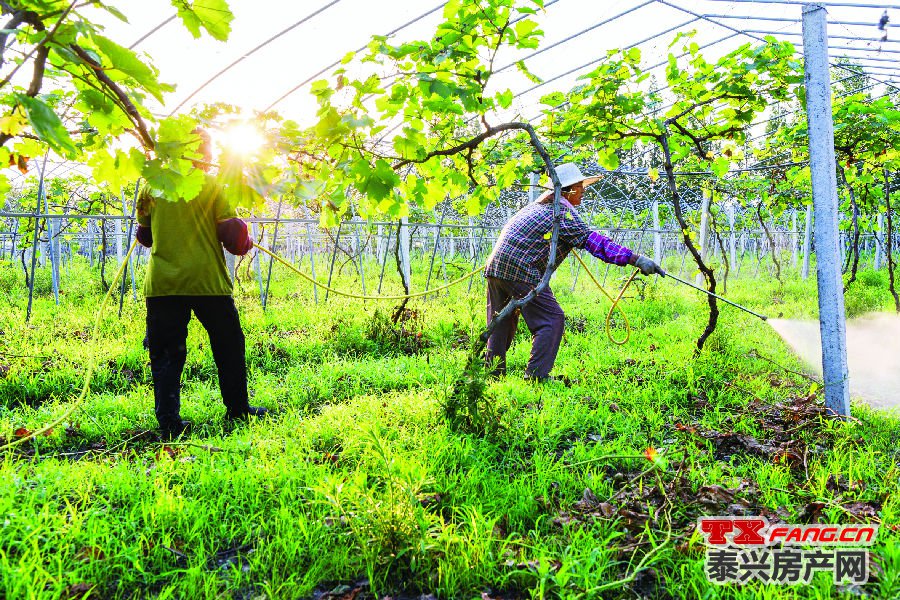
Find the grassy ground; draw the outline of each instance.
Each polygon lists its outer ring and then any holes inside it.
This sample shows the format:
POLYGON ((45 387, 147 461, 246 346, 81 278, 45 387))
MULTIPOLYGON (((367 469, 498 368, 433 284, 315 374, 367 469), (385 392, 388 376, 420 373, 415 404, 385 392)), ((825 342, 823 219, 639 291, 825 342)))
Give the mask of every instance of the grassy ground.
MULTIPOLYGON (((391 306, 333 298, 313 304, 311 290, 282 273, 273 285, 268 311, 260 310, 255 282, 245 280, 238 301, 245 330, 253 401, 274 411, 266 420, 226 430, 209 343, 196 321, 191 324, 182 413, 197 425, 192 436, 166 443, 153 436, 152 395, 141 304, 127 300, 121 320, 111 310, 97 341, 88 336, 99 298, 95 275, 82 266, 65 275, 62 305, 39 297, 31 323, 23 324, 26 297, 14 268, 0 264, 0 435, 14 440, 18 428, 35 429, 63 411, 81 387, 85 365, 93 354, 100 361, 87 403, 62 426, 0 460, 0 598, 323 598, 406 597, 801 598, 900 597, 900 478, 900 420, 855 404, 849 423, 826 418, 816 385, 765 360, 796 370, 800 367, 767 325, 727 306, 704 354, 695 359, 692 346, 704 323, 704 300, 668 280, 637 288, 625 303, 634 331, 626 346, 610 345, 602 329, 608 304, 582 275, 573 293, 569 266, 560 269, 553 286, 569 318, 555 373, 564 381, 541 386, 522 381, 530 344, 523 325, 513 349, 508 378, 488 382, 483 394, 497 415, 487 436, 451 429, 443 415, 452 383, 461 372, 469 340, 484 322, 483 285, 414 303, 399 330, 386 318, 391 306), (862 588, 835 587, 829 574, 817 575, 812 586, 713 586, 704 578, 702 542, 694 530, 698 515, 761 514, 788 522, 881 522, 871 582, 862 588), (642 456, 649 447, 659 452, 656 462, 642 456)), ((814 283, 790 279, 784 286, 752 280, 730 282, 730 296, 772 316, 811 317, 815 314, 814 283)), ((850 290, 847 307, 852 313, 889 305, 881 275, 872 273, 850 290)), ((337 287, 359 289, 354 277, 343 276, 337 287)))

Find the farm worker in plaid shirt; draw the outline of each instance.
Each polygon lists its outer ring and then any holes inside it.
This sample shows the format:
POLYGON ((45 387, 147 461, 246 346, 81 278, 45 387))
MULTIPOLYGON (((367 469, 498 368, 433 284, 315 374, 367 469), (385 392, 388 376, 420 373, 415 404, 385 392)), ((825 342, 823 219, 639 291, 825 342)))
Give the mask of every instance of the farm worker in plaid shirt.
MULTIPOLYGON (((485 271, 487 282, 487 322, 512 299, 523 297, 540 283, 549 258, 550 236, 553 221, 552 190, 515 214, 504 226, 488 260, 485 271)), ((594 182, 600 177, 585 177, 575 163, 566 163, 555 167, 561 183, 560 220, 558 244, 554 270, 563 262, 573 248, 583 249, 605 262, 621 266, 634 265, 645 275, 666 274, 655 262, 613 242, 610 238, 590 229, 574 208, 580 204, 585 186, 594 182)), ((521 313, 533 337, 531 355, 526 370, 526 378, 541 381, 547 380, 556 358, 564 331, 564 313, 549 286, 521 309, 521 313)), ((506 355, 516 331, 519 316, 517 311, 496 327, 488 341, 486 360, 498 359, 494 374, 501 375, 506 373, 506 355)))
MULTIPOLYGON (((254 247, 245 224, 236 214, 211 176, 206 175, 206 181, 198 197, 188 202, 172 201, 151 195, 149 188, 144 186, 139 199, 137 241, 152 250, 144 285, 147 311, 146 324, 155 400, 155 412, 162 434, 171 437, 186 432, 192 424, 180 417, 180 381, 187 354, 186 343, 188 326, 192 311, 208 333, 217 370, 222 398, 226 408, 226 420, 245 419, 250 416, 264 416, 268 409, 249 405, 245 355, 245 339, 232 296, 232 282, 225 263, 223 247, 233 254, 244 255, 254 247)), ((195 161, 194 167, 207 171, 211 155, 208 135, 203 130, 194 130, 201 140, 199 150, 206 162, 195 161)))

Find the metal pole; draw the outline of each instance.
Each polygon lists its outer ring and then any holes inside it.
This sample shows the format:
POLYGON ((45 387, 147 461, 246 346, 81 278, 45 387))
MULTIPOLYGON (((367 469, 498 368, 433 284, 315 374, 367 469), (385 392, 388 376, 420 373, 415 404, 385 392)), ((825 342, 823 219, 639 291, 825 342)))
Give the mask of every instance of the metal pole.
POLYGON ((822 4, 805 4, 802 11, 807 105, 811 176, 815 217, 815 238, 817 257, 817 277, 826 407, 842 417, 850 415, 849 379, 846 344, 846 328, 840 258, 838 254, 838 206, 832 114, 826 11, 822 4))

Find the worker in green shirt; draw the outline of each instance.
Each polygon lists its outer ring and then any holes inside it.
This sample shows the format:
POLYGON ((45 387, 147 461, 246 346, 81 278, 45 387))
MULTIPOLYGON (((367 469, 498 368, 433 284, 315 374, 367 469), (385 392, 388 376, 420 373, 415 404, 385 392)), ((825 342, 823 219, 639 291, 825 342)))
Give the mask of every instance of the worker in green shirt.
MULTIPOLYGON (((244 255, 252 249, 254 241, 248 236, 246 223, 238 219, 213 178, 207 174, 205 184, 199 196, 189 202, 169 200, 153 196, 146 186, 139 197, 137 241, 151 250, 145 281, 147 339, 154 387, 155 413, 163 436, 175 436, 189 431, 191 423, 182 419, 180 413, 180 381, 187 354, 186 345, 188 326, 192 310, 207 332, 218 373, 219 383, 228 421, 266 415, 267 408, 249 406, 245 354, 245 340, 232 295, 232 282, 227 269, 222 247, 235 255, 244 255)), ((195 167, 207 171, 211 155, 207 133, 197 130, 202 142, 199 149, 205 160, 195 162, 195 167)))

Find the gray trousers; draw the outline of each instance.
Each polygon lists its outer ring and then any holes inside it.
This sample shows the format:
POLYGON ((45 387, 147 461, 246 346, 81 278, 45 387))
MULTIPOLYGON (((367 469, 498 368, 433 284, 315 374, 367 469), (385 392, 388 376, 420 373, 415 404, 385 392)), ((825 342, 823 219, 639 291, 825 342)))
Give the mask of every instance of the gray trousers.
MULTIPOLYGON (((558 352, 564 331, 564 313, 549 286, 521 309, 521 314, 533 337, 530 359, 526 368, 526 375, 538 378, 547 377, 552 369, 558 352)), ((534 286, 526 283, 487 277, 487 319, 489 323, 495 312, 499 312, 512 298, 523 298, 534 286)), ((490 361, 497 358, 497 373, 506 373, 506 354, 512 343, 518 322, 519 310, 515 312, 497 326, 488 341, 486 359, 490 361)))

